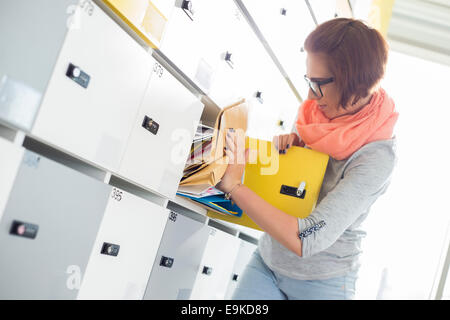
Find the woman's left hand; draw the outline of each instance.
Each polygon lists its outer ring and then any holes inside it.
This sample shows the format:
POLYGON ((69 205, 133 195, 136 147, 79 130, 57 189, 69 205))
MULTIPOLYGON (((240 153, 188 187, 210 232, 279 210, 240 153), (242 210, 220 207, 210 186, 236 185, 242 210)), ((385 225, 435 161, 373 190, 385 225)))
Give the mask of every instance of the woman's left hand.
POLYGON ((246 163, 248 158, 248 149, 245 149, 245 135, 235 131, 228 131, 226 137, 226 147, 225 152, 229 159, 229 163, 224 175, 219 183, 215 187, 225 193, 230 192, 233 187, 239 183, 241 183, 246 163))

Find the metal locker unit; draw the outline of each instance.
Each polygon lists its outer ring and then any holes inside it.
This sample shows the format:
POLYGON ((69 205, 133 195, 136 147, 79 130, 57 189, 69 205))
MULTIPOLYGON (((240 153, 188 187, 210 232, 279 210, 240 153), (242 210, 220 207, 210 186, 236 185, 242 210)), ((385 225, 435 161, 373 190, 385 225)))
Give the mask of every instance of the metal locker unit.
POLYGON ((236 288, 241 278, 242 274, 251 258, 253 253, 258 246, 245 240, 241 240, 240 246, 235 263, 233 269, 230 281, 227 290, 225 297, 226 301, 227 300, 231 299, 236 288))
POLYGON ((4 210, 18 170, 21 163, 24 152, 23 148, 18 146, 7 140, 0 138, 0 222, 2 217, 4 210))
POLYGON ((224 299, 232 272, 233 268, 240 244, 240 239, 234 236, 214 228, 210 227, 210 233, 206 247, 195 282, 190 299, 195 300, 202 300, 206 299, 219 300, 224 299))
POLYGON ((190 298, 191 293, 200 265, 201 260, 208 240, 210 229, 203 223, 194 220, 172 211, 169 216, 159 250, 155 260, 146 291, 144 299, 149 300, 157 300, 161 299, 170 300, 185 300, 190 298))
POLYGON ((165 32, 164 38, 161 44, 160 51, 171 61, 206 94, 221 108, 237 100, 240 94, 242 82, 238 76, 241 63, 231 40, 234 35, 228 31, 232 19, 234 3, 230 1, 214 0, 177 0, 165 32))
POLYGON ((291 0, 274 1, 248 0, 237 0, 241 5, 243 4, 258 27, 262 35, 266 40, 272 50, 295 87, 304 100, 307 96, 308 88, 305 84, 304 75, 306 72, 306 53, 303 47, 304 41, 310 32, 313 31, 316 25, 305 1, 291 0))
POLYGON ((142 299, 163 233, 168 215, 168 210, 148 201, 113 187, 109 200, 95 243, 92 250, 80 290, 77 299, 142 299))
POLYGON ((111 187, 105 184, 29 151, 26 150, 0 224, 0 299, 74 299, 76 296, 106 207, 111 187))
POLYGON ((273 136, 290 132, 291 127, 298 107, 300 103, 293 91, 254 32, 245 20, 241 18, 241 21, 232 24, 233 34, 235 34, 234 40, 238 55, 242 57, 243 65, 242 69, 246 85, 247 98, 251 101, 249 109, 249 116, 247 134, 252 137, 271 141, 273 136), (283 126, 278 125, 279 120, 283 121, 283 126))
POLYGON ((52 73, 57 58, 67 32, 67 26, 73 17, 69 12, 72 12, 79 0, 37 0, 33 1, 23 0, 2 1, 0 5, 0 41, 2 45, 0 52, 0 119, 8 123, 27 131, 31 130, 36 115, 44 93, 52 73))
POLYGON ((161 65, 152 59, 153 63, 153 73, 137 116, 134 122, 134 126, 128 141, 126 151, 120 165, 119 175, 159 194, 165 197, 173 199, 183 174, 184 167, 190 151, 191 144, 203 110, 203 104, 161 65))
MULTIPOLYGON (((151 74, 152 62, 148 53, 91 0, 83 0, 78 6, 70 7, 71 17, 64 12, 60 13, 68 19, 69 27, 54 24, 51 16, 46 23, 47 28, 65 28, 66 34, 60 39, 53 39, 59 42, 59 53, 32 132, 34 137, 86 161, 113 172, 117 170, 125 149, 126 143, 151 74)), ((41 46, 40 37, 36 39, 25 39, 29 42, 31 52, 35 46, 41 46)), ((42 10, 36 9, 35 14, 41 14, 42 10)), ((40 4, 46 1, 34 1, 40 4)))

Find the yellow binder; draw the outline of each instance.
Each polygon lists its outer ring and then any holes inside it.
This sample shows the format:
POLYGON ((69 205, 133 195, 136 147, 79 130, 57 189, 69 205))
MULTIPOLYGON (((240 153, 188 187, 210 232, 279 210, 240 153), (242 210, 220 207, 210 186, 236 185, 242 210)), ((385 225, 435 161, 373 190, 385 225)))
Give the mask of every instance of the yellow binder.
POLYGON ((167 19, 155 5, 152 1, 148 0, 103 0, 106 5, 117 15, 152 48, 158 48, 162 38, 167 21, 167 19))
MULTIPOLYGON (((312 212, 318 199, 329 158, 329 156, 320 152, 300 147, 291 147, 286 154, 279 154, 269 141, 258 140, 250 138, 246 140, 246 145, 250 150, 249 159, 245 167, 244 184, 265 200, 282 211, 296 217, 305 218, 312 212)), ((218 219, 256 229, 261 230, 244 212, 240 218, 208 211, 207 215, 212 218, 218 219)))

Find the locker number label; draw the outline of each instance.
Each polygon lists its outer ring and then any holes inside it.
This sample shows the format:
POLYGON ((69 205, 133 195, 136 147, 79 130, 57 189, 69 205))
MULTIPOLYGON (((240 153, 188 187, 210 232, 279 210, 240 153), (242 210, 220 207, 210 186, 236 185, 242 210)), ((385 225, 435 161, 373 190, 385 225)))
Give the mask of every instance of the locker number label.
POLYGON ((123 192, 120 190, 116 188, 113 188, 112 195, 111 193, 111 198, 119 202, 122 200, 123 196, 123 192))
POLYGON ((153 72, 157 74, 159 78, 161 78, 164 72, 164 69, 161 64, 157 63, 155 63, 153 67, 153 72))
POLYGON ((84 0, 79 4, 81 9, 82 9, 90 16, 92 16, 93 13, 95 8, 93 2, 92 4, 92 0, 84 0))
POLYGON ((169 220, 173 222, 175 222, 177 218, 177 213, 171 211, 169 216, 169 220))

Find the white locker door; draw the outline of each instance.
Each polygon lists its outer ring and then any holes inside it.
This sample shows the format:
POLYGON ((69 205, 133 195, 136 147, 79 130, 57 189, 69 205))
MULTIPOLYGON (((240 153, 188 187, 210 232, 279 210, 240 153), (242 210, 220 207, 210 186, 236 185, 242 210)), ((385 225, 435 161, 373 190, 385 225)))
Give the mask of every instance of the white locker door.
POLYGON ((0 222, 11 190, 19 167, 21 165, 22 159, 24 153, 24 149, 14 144, 7 140, 0 138, 0 222))
POLYGON ((144 187, 169 198, 174 198, 178 187, 200 117, 203 110, 203 104, 167 71, 158 63, 154 61, 152 66, 154 71, 139 112, 134 124, 132 133, 128 141, 127 148, 120 166, 119 174, 126 179, 130 179, 144 187))
POLYGON ((168 216, 168 210, 157 205, 113 187, 110 199, 91 254, 77 299, 142 299, 152 267, 162 236, 168 216))
POLYGON ((194 0, 190 1, 176 0, 174 9, 171 15, 160 47, 160 51, 171 60, 174 64, 206 93, 208 92, 213 82, 217 64, 220 62, 219 55, 220 50, 216 48, 216 44, 217 40, 212 31, 203 29, 208 23, 208 7, 208 3, 213 0, 194 0), (207 37, 208 32, 212 32, 207 37))
POLYGON ((227 300, 231 299, 236 288, 241 278, 242 274, 251 258, 254 251, 256 250, 257 246, 254 244, 244 240, 241 240, 239 251, 237 255, 236 262, 235 262, 232 274, 231 279, 228 286, 227 291, 225 298, 227 300))
POLYGON ((247 57, 249 74, 250 76, 249 82, 254 84, 254 90, 260 95, 257 99, 253 93, 252 98, 252 102, 249 109, 248 124, 248 136, 264 140, 272 141, 273 136, 290 132, 292 123, 295 118, 295 113, 300 103, 284 78, 267 53, 263 51, 256 51, 247 57), (281 127, 277 124, 281 119, 284 125, 281 127))
POLYGON ((209 299, 216 300, 221 300, 225 298, 226 293, 236 257, 240 244, 240 240, 236 237, 211 227, 211 231, 197 276, 190 298, 192 300, 205 300, 209 299))
POLYGON ((99 8, 90 1, 90 6, 77 8, 75 25, 68 32, 42 103, 41 108, 32 132, 34 136, 85 160, 96 164, 111 171, 117 170, 141 101, 150 77, 152 64, 149 54, 141 47, 99 8))
POLYGON ((253 52, 256 49, 248 43, 243 44, 235 40, 240 37, 241 32, 251 31, 250 27, 234 2, 235 1, 215 1, 209 3, 209 21, 205 21, 204 30, 208 30, 213 34, 209 37, 217 39, 216 45, 220 50, 220 61, 217 66, 214 81, 207 95, 221 108, 225 107, 237 101, 248 94, 248 88, 249 84, 247 80, 246 67, 246 56, 242 51, 244 50, 253 52))
POLYGON ((144 297, 145 300, 184 300, 189 299, 197 274, 210 232, 209 228, 203 223, 173 212, 170 212, 162 240, 152 270, 144 297))
POLYGON ((240 74, 240 59, 232 40, 235 35, 232 31, 232 26, 234 22, 235 7, 233 1, 211 0, 203 0, 181 1, 177 0, 160 48, 161 52, 166 56, 206 94, 220 107, 224 107, 238 100, 242 91, 240 74), (182 9, 183 3, 189 3, 191 10, 182 9))
POLYGON ((294 86, 303 98, 306 97, 307 90, 303 77, 306 71, 306 53, 303 49, 304 41, 309 33, 315 28, 315 23, 305 2, 296 0, 269 1, 251 0, 242 0, 245 6, 254 20, 284 69, 294 86))

